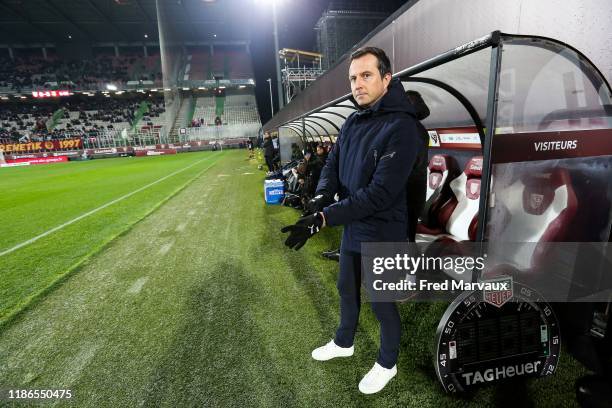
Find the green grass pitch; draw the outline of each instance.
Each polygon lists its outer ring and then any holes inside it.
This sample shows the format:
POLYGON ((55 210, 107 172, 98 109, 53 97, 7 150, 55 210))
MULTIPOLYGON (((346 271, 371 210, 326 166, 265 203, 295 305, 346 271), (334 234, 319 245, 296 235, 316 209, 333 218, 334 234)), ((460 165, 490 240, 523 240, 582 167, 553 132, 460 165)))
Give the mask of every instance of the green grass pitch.
POLYGON ((297 220, 297 211, 279 206, 266 206, 263 199, 263 174, 243 151, 192 153, 163 157, 109 159, 0 170, 0 252, 11 251, 0 257, 0 389, 71 389, 74 401, 57 405, 86 407, 179 406, 231 407, 262 406, 488 407, 493 406, 576 406, 572 382, 585 371, 564 353, 557 373, 549 378, 496 385, 459 399, 445 394, 436 380, 432 362, 432 338, 446 304, 400 304, 404 332, 397 376, 381 394, 361 396, 356 386, 375 361, 378 344, 378 324, 368 305, 363 306, 353 357, 324 363, 311 360, 310 350, 332 339, 338 319, 337 264, 320 258, 320 251, 338 246, 339 229, 325 229, 297 252, 286 249, 279 228, 297 220), (128 194, 125 198, 21 248, 10 251, 18 245, 128 194))

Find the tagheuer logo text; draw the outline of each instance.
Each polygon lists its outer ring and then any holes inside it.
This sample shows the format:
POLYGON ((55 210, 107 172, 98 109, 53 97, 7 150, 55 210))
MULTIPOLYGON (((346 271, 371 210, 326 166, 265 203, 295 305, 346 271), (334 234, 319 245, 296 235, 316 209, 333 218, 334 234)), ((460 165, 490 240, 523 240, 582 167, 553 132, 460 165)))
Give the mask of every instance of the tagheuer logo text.
POLYGON ((479 371, 463 373, 462 376, 464 378, 466 386, 487 382, 495 381, 512 377, 535 373, 538 371, 538 367, 541 363, 541 361, 533 361, 535 362, 524 363, 516 365, 505 366, 487 369, 483 372, 479 371))

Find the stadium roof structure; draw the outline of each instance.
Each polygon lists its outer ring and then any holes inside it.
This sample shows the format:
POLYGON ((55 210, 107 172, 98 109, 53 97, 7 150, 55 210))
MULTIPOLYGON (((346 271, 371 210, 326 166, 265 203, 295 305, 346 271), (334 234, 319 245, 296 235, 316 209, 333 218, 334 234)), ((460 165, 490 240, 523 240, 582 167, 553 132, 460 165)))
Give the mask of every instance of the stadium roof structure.
MULTIPOLYGON (((155 0, 0 0, 0 43, 8 45, 28 45, 64 42, 111 43, 158 42, 158 14, 155 0)), ((244 2, 240 0, 158 0, 165 2, 166 18, 172 22, 180 42, 188 43, 245 41, 248 37, 246 20, 249 13, 243 13, 244 2)))
MULTIPOLYGON (((565 69, 568 79, 584 77, 584 81, 590 81, 601 94, 588 95, 594 99, 610 100, 609 90, 612 79, 612 6, 608 0, 553 0, 502 2, 493 2, 489 0, 412 0, 387 19, 365 39, 357 44, 323 75, 282 109, 264 125, 264 131, 274 131, 284 127, 305 138, 325 137, 336 134, 346 118, 355 108, 349 99, 348 69, 350 52, 362 46, 375 46, 385 49, 392 61, 394 76, 402 81, 405 88, 419 91, 433 107, 432 114, 423 124, 435 126, 456 126, 475 125, 483 139, 489 99, 497 93, 489 91, 491 80, 497 78, 500 71, 494 50, 501 49, 500 44, 506 43, 506 50, 513 50, 504 57, 507 70, 504 74, 503 85, 512 87, 512 95, 528 95, 535 97, 532 85, 525 74, 512 80, 514 71, 519 67, 531 75, 540 75, 541 84, 545 84, 544 72, 564 75, 559 69, 565 69), (552 64, 558 64, 556 73, 552 64), (539 53, 538 48, 548 51, 539 53)), ((525 105, 525 100, 506 98, 515 105, 507 107, 535 117, 548 105, 538 101, 535 107, 525 105)), ((552 102, 564 101, 564 95, 556 95, 552 102)), ((546 95, 538 90, 541 97, 546 95)))

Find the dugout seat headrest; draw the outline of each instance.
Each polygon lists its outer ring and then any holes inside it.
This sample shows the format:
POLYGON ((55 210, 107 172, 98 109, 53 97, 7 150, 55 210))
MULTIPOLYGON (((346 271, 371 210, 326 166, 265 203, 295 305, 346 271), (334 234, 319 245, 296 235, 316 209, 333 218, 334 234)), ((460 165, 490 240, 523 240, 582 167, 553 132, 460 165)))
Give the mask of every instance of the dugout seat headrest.
POLYGON ((522 179, 524 186, 522 199, 523 209, 527 214, 536 215, 540 215, 547 211, 547 210, 553 202, 557 188, 564 185, 570 185, 569 174, 563 171, 553 171, 555 172, 540 174, 535 174, 522 179))
POLYGON ((496 239, 500 242, 524 243, 515 249, 514 253, 508 253, 508 262, 523 270, 545 265, 551 248, 547 243, 554 242, 564 242, 571 238, 571 227, 575 221, 578 207, 578 201, 569 171, 565 168, 557 167, 544 171, 527 173, 517 179, 511 184, 499 189, 496 193, 496 201, 498 206, 503 209, 505 222, 499 224, 499 229, 496 233, 496 239))
POLYGON ((465 167, 464 172, 467 178, 466 182, 466 186, 465 193, 467 198, 473 200, 479 199, 480 195, 481 178, 482 170, 482 156, 477 156, 472 158, 467 162, 465 167))
POLYGON ((475 156, 468 161, 465 167, 464 172, 468 178, 473 177, 480 178, 482 173, 482 168, 483 160, 482 156, 475 156))
POLYGON ((441 171, 440 172, 446 171, 449 166, 448 165, 449 156, 445 155, 438 154, 431 157, 428 167, 431 170, 441 171))
POLYGON ((428 180, 428 186, 430 190, 435 190, 446 180, 446 176, 445 172, 451 167, 450 161, 450 157, 446 155, 434 155, 430 160, 428 167, 429 171, 428 180))
POLYGON ((441 154, 436 154, 430 158, 427 169, 426 200, 423 210, 420 215, 420 223, 416 230, 426 230, 431 233, 432 231, 441 229, 443 225, 438 225, 437 216, 441 206, 449 199, 452 194, 450 187, 450 182, 459 172, 456 160, 452 156, 441 154))

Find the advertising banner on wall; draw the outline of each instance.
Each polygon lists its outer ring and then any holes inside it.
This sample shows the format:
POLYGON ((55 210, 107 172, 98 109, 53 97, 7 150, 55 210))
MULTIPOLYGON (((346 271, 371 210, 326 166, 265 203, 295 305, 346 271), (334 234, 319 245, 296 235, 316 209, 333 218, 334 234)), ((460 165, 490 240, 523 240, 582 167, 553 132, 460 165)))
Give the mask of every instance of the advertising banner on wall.
POLYGON ((79 138, 72 138, 74 139, 53 140, 37 142, 19 143, 8 143, 0 144, 0 151, 5 153, 18 152, 30 152, 44 150, 82 149, 82 140, 79 138))

